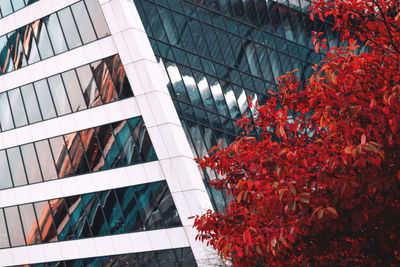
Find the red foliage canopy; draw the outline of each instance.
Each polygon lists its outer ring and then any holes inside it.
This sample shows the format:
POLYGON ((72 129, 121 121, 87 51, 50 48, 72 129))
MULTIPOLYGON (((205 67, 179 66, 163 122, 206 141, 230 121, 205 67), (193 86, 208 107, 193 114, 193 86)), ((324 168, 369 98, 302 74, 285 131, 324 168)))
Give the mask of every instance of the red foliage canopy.
POLYGON ((209 211, 201 216, 196 216, 194 226, 199 231, 198 238, 216 248, 222 257, 232 259, 236 266, 317 265, 370 265, 386 266, 400 264, 400 65, 400 12, 398 0, 316 0, 311 9, 312 13, 322 19, 328 16, 334 17, 334 27, 350 45, 345 47, 331 49, 305 85, 300 84, 291 73, 280 78, 280 92, 272 96, 265 105, 259 106, 255 118, 242 118, 240 122, 246 133, 227 148, 218 147, 210 151, 211 155, 199 160, 200 166, 213 168, 224 178, 212 181, 215 188, 228 190, 233 197, 225 214, 209 211), (358 40, 367 45, 366 53, 353 53, 358 47, 353 39, 358 40), (259 130, 260 138, 249 137, 250 130, 259 130))

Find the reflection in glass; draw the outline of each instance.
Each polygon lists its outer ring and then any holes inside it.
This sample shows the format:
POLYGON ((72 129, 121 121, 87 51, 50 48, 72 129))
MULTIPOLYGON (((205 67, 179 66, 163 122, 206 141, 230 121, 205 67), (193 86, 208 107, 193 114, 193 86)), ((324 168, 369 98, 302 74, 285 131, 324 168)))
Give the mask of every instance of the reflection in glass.
POLYGON ((82 45, 78 31, 75 25, 75 24, 70 8, 65 8, 57 12, 61 25, 62 28, 65 34, 65 38, 67 42, 69 50, 82 45))
POLYGON ((26 184, 28 179, 29 183, 35 183, 75 175, 82 174, 145 162, 157 160, 157 158, 146 128, 141 117, 131 119, 71 133, 66 135, 43 140, 4 150, 0 150, 0 174, 2 174, 0 181, 0 188, 12 187, 9 171, 11 170, 14 186, 26 184))
POLYGON ((117 94, 115 90, 113 81, 112 80, 108 69, 104 61, 98 61, 90 64, 93 71, 94 77, 102 97, 103 102, 106 103, 111 102, 117 99, 117 94))
POLYGON ((19 30, 18 30, 11 33, 7 34, 10 51, 10 55, 14 64, 15 69, 26 66, 27 64, 25 56, 23 52, 21 41, 20 37, 21 37, 19 30))
POLYGON ((34 22, 33 22, 31 27, 32 27, 34 35, 37 41, 38 45, 39 52, 42 59, 45 59, 54 55, 53 49, 50 42, 50 38, 48 34, 46 24, 42 22, 46 20, 38 20, 34 22))
POLYGON ((63 137, 62 136, 60 137, 56 137, 49 140, 52 151, 54 157, 59 178, 70 176, 74 174, 74 172, 71 165, 70 160, 65 144, 63 137))
POLYGON ((43 19, 44 22, 47 27, 48 32, 55 54, 58 54, 67 50, 67 46, 65 42, 65 38, 64 37, 56 14, 55 13, 50 15, 50 16, 43 19))
POLYGON ((20 152, 20 148, 18 147, 14 147, 6 150, 7 152, 7 156, 9 161, 10 169, 12 174, 14 185, 15 186, 23 185, 27 184, 27 180, 25 174, 25 170, 24 166, 20 152))
POLYGON ((21 215, 21 219, 25 235, 26 245, 33 244, 41 243, 41 239, 40 234, 36 230, 38 226, 37 224, 36 217, 32 204, 25 204, 27 205, 23 205, 19 206, 20 213, 21 215))
POLYGON ((105 20, 100 5, 99 7, 99 2, 96 0, 86 0, 85 2, 91 19, 95 28, 96 34, 97 34, 97 38, 101 38, 111 34, 108 28, 107 24, 105 20))
POLYGON ((49 201, 54 221, 54 224, 57 229, 57 233, 59 241, 66 240, 75 239, 75 236, 72 230, 72 228, 68 213, 63 198, 59 199, 54 199, 49 201))
POLYGON ((55 167, 55 166, 52 155, 50 149, 49 144, 47 140, 42 140, 44 141, 35 142, 35 145, 40 165, 42 172, 44 182, 45 181, 58 178, 57 177, 57 173, 55 167))
POLYGON ((65 141, 67 146, 73 168, 74 171, 76 175, 90 172, 84 153, 85 152, 82 146, 81 140, 80 139, 79 132, 75 132, 64 136, 65 141))
POLYGON ((33 183, 42 182, 40 170, 33 144, 27 144, 22 146, 21 147, 22 157, 23 157, 26 169, 28 181, 30 184, 33 183))
POLYGON ((0 8, 2 17, 4 17, 12 13, 13 11, 12 7, 11 2, 7 0, 2 0, 4 1, 0 1, 0 8))
POLYGON ((24 238, 27 245, 48 242, 75 239, 121 233, 126 233, 148 229, 158 229, 170 227, 182 226, 174 204, 170 199, 170 192, 165 181, 148 184, 104 191, 100 192, 62 198, 22 205, 5 208, 6 219, 4 223, 0 208, 0 246, 8 246, 7 232, 3 225, 7 224, 12 246, 24 245, 24 238), (172 217, 167 217, 168 212, 172 217))
POLYGON ((77 73, 82 89, 86 103, 87 107, 94 107, 102 104, 101 103, 101 102, 98 91, 96 87, 96 83, 95 83, 91 69, 88 65, 86 65, 76 69, 77 73))
POLYGON ((6 93, 2 93, 4 94, 0 94, 0 122, 1 130, 3 131, 14 128, 13 120, 12 119, 10 107, 7 95, 6 93))
POLYGON ((66 114, 71 113, 71 109, 69 103, 64 87, 64 85, 59 74, 54 76, 50 77, 46 80, 48 80, 49 86, 56 109, 58 116, 60 116, 66 114))
POLYGON ((25 112, 24 106, 22 102, 22 98, 19 89, 14 89, 9 91, 8 90, 8 94, 14 120, 15 126, 16 127, 24 126, 28 123, 25 112))
POLYGON ((38 102, 37 103, 37 98, 32 84, 27 84, 29 85, 23 86, 21 87, 21 91, 24 104, 26 108, 29 123, 32 123, 37 122, 42 120, 38 102))
POLYGON ((15 206, 13 207, 4 208, 5 216, 7 223, 8 232, 10 237, 11 245, 12 246, 18 246, 25 245, 24 236, 20 220, 18 209, 19 208, 15 206))
POLYGON ((39 229, 36 229, 36 233, 40 231, 42 237, 42 241, 45 242, 53 242, 58 240, 55 228, 53 222, 53 218, 50 212, 49 204, 48 201, 41 201, 43 202, 38 202, 34 203, 35 210, 38 218, 38 223, 39 229))
MULTIPOLYGON (((91 107, 102 104, 89 64, 81 67, 59 74, 25 85, 20 88, 16 88, 7 92, 0 93, 0 125, 3 131, 40 121, 49 119, 87 108, 86 102, 91 107)), ((98 80, 102 87, 103 98, 104 104, 118 100, 117 93, 120 99, 127 97, 133 96, 131 89, 124 70, 118 55, 114 55, 97 62, 95 71, 98 73, 98 80)))
POLYGON ((96 36, 89 17, 88 13, 86 12, 86 8, 83 2, 79 2, 71 6, 72 11, 78 28, 83 42, 85 44, 90 42, 96 40, 96 36))
POLYGON ((76 75, 74 70, 72 70, 62 73, 62 76, 64 83, 72 109, 72 111, 76 111, 86 109, 86 105, 81 91, 80 88, 79 82, 76 75))
POLYGON ((5 150, 1 150, 3 151, 0 151, 0 189, 12 187, 13 186, 12 182, 11 175, 9 168, 5 150))
POLYGON ((34 83, 35 90, 38 98, 42 115, 44 119, 49 119, 55 117, 56 117, 56 113, 54 107, 51 95, 49 91, 48 85, 46 80, 44 79, 45 80, 41 80, 34 83))
POLYGON ((9 247, 10 245, 8 237, 7 230, 4 217, 3 210, 4 209, 0 208, 0 248, 2 248, 9 247))

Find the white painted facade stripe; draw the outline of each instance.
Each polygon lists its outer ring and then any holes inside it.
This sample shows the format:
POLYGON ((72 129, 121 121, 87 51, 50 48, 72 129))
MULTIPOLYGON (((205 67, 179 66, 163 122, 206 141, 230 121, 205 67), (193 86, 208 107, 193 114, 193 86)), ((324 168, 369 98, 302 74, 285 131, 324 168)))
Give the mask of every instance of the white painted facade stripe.
POLYGON ((110 123, 122 120, 124 119, 136 117, 141 115, 138 108, 136 99, 134 97, 114 102, 88 109, 51 119, 3 132, 0 133, 0 149, 10 148, 11 147, 58 136, 110 123))
POLYGON ((72 196, 100 191, 125 187, 160 181, 165 180, 159 161, 152 162, 113 169, 80 175, 33 184, 0 190, 0 208, 52 199, 72 196))
POLYGON ((48 262, 81 258, 99 257, 104 256, 131 253, 135 253, 158 250, 188 247, 189 243, 187 241, 185 231, 183 227, 173 228, 124 234, 82 239, 76 240, 56 242, 4 249, 0 249, 0 266, 20 265, 28 263, 35 263, 48 262))
POLYGON ((60 54, 27 66, 0 76, 0 93, 30 83, 40 80, 83 65, 88 64, 103 58, 116 54, 117 52, 114 42, 110 36, 109 36, 71 50, 64 52, 60 54))

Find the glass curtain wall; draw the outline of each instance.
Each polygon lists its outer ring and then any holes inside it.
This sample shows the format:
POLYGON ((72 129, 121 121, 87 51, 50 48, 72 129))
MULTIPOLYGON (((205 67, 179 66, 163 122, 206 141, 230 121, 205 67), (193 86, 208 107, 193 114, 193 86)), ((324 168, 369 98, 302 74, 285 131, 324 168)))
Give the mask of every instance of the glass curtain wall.
POLYGON ((4 0, 0 1, 0 18, 2 18, 11 14, 29 5, 39 1, 40 0, 4 0))
MULTIPOLYGON (((311 65, 323 58, 323 54, 316 54, 312 45, 312 31, 325 31, 329 26, 321 22, 309 20, 308 10, 310 2, 305 0, 286 0, 278 1, 252 0, 248 1, 238 0, 168 0, 164 1, 150 0, 134 0, 160 67, 165 69, 167 76, 165 80, 195 156, 200 157, 207 154, 208 150, 222 140, 222 144, 226 145, 233 141, 239 133, 234 123, 245 114, 255 112, 248 108, 248 97, 251 97, 253 102, 263 103, 268 97, 267 90, 278 90, 278 84, 276 78, 295 69, 300 69, 296 74, 301 81, 305 81, 312 73, 311 65)), ((219 211, 223 211, 225 206, 225 196, 207 187, 214 205, 219 211)), ((215 173, 204 173, 206 183, 216 177, 215 173)), ((330 33, 327 38, 331 45, 335 44, 335 37, 330 33)))
POLYGON ((15 88, 6 92, 0 93, 0 132, 9 130, 31 124, 79 111, 120 100, 133 96, 132 90, 118 54, 109 57, 38 81, 15 88))
POLYGON ((159 229, 183 226, 181 222, 170 192, 165 181, 152 183, 85 194, 8 207, 0 208, 0 248, 14 247, 67 240, 74 240, 84 238, 159 229))
POLYGON ((77 175, 110 169, 158 160, 146 128, 141 117, 137 117, 130 119, 116 122, 59 136, 5 149, 0 151, 0 189, 14 187, 77 175))
MULTIPOLYGON (((109 30, 98 2, 98 0, 82 0, 74 4, 22 27, 7 34, 0 36, 0 75, 7 73, 78 47, 107 36, 110 34, 109 30)), ((9 0, 1 0, 0 3, 6 2, 9 0)))

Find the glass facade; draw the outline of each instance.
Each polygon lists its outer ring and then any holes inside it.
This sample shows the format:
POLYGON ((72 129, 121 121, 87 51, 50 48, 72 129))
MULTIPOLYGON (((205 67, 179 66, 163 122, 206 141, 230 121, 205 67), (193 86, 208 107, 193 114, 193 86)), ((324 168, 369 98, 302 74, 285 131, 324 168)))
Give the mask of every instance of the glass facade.
POLYGON ((146 184, 92 193, 61 198, 15 206, 0 208, 0 248, 15 247, 50 242, 79 239, 84 238, 166 228, 177 227, 182 225, 172 198, 171 194, 165 181, 146 184))
MULTIPOLYGON (((168 76, 165 80, 192 149, 196 158, 206 155, 208 150, 222 140, 222 144, 226 145, 233 141, 239 133, 234 123, 246 113, 254 112, 248 108, 248 97, 251 96, 253 102, 257 101, 263 103, 268 97, 267 90, 277 90, 278 86, 276 78, 295 69, 300 69, 296 74, 302 82, 311 75, 312 70, 311 65, 322 58, 324 54, 316 54, 312 42, 312 31, 325 31, 326 25, 321 22, 310 21, 308 13, 310 1, 302 0, 286 0, 276 1, 254 0, 250 1, 236 0, 170 0, 166 1, 152 0, 134 0, 158 62, 165 69, 168 76)), ((224 211, 226 196, 209 188, 207 181, 216 177, 215 173, 204 173, 207 188, 214 205, 220 211, 224 211)), ((327 37, 329 44, 334 45, 336 40, 332 33, 327 37)))
POLYGON ((195 267, 197 265, 191 250, 188 246, 187 248, 182 248, 147 252, 118 255, 74 260, 28 265, 22 265, 18 267, 83 267, 95 267, 100 266, 109 267, 113 266, 146 267, 152 266, 157 267, 195 267))
MULTIPOLYGON (((0 75, 18 69, 83 45, 104 37, 110 34, 109 30, 98 2, 97 0, 83 0, 74 4, 11 32, 0 37, 0 75)), ((10 0, 2 0, 1 3, 5 3, 10 0)), ((13 0, 10 2, 19 2, 13 0)))
POLYGON ((40 0, 3 0, 1 1, 0 2, 0 18, 2 18, 11 14, 25 7, 38 1, 40 0))
POLYGON ((130 119, 112 123, 39 141, 5 149, 0 151, 0 189, 13 187, 41 182, 54 179, 104 170, 157 160, 157 157, 150 139, 147 130, 141 117, 137 117, 130 119))
POLYGON ((4 131, 79 111, 133 96, 132 90, 126 75, 124 68, 118 55, 114 55, 109 57, 38 81, 10 90, 6 92, 0 93, 0 131, 4 131))

